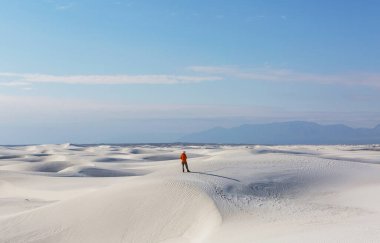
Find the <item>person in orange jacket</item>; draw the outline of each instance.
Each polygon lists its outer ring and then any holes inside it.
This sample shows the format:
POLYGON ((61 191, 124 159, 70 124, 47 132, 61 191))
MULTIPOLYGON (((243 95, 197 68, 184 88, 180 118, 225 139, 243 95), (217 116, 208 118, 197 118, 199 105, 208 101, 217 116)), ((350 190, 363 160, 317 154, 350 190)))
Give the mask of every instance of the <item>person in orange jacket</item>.
POLYGON ((183 151, 180 157, 180 158, 182 162, 182 168, 183 172, 185 172, 184 169, 185 166, 187 171, 187 172, 191 172, 190 171, 188 167, 187 160, 187 156, 185 151, 183 151))

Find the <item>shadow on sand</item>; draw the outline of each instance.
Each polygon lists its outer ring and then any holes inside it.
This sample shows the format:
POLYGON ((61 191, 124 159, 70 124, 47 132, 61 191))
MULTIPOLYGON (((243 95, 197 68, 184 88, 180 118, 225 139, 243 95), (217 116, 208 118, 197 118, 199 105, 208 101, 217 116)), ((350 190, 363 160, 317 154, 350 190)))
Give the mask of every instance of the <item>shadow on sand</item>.
POLYGON ((218 175, 202 172, 193 172, 193 171, 190 173, 200 174, 204 175, 213 176, 226 179, 232 180, 237 182, 241 182, 239 180, 232 178, 218 175))

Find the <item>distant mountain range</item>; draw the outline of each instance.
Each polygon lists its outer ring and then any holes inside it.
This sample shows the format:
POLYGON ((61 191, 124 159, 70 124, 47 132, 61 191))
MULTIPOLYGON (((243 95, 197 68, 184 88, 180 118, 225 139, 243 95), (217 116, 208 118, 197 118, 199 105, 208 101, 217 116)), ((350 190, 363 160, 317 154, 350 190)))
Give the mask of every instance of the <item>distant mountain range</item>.
POLYGON ((338 144, 380 144, 380 124, 373 128, 353 128, 343 125, 322 125, 311 122, 293 121, 295 122, 285 122, 265 124, 247 125, 231 128, 226 128, 218 127, 208 130, 196 133, 190 134, 179 139, 179 142, 200 143, 215 143, 238 144, 265 144, 269 145, 302 144, 319 145, 338 144))

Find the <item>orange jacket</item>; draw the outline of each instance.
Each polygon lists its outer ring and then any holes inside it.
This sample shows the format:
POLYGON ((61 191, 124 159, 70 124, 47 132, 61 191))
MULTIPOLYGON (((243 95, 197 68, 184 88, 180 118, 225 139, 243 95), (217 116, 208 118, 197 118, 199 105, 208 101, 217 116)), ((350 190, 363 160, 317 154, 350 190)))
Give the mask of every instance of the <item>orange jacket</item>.
POLYGON ((181 159, 183 163, 187 162, 187 157, 185 153, 182 153, 180 157, 180 159, 181 159))

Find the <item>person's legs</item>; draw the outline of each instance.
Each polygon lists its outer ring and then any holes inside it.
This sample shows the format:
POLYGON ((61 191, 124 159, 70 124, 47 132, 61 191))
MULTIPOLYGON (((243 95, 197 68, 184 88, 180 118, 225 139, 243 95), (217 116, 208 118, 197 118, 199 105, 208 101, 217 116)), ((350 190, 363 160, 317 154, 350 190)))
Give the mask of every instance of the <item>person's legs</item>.
POLYGON ((188 169, 188 164, 186 162, 185 165, 188 173, 189 171, 190 173, 189 167, 188 169))
POLYGON ((182 163, 182 170, 184 173, 184 169, 185 163, 182 163))

